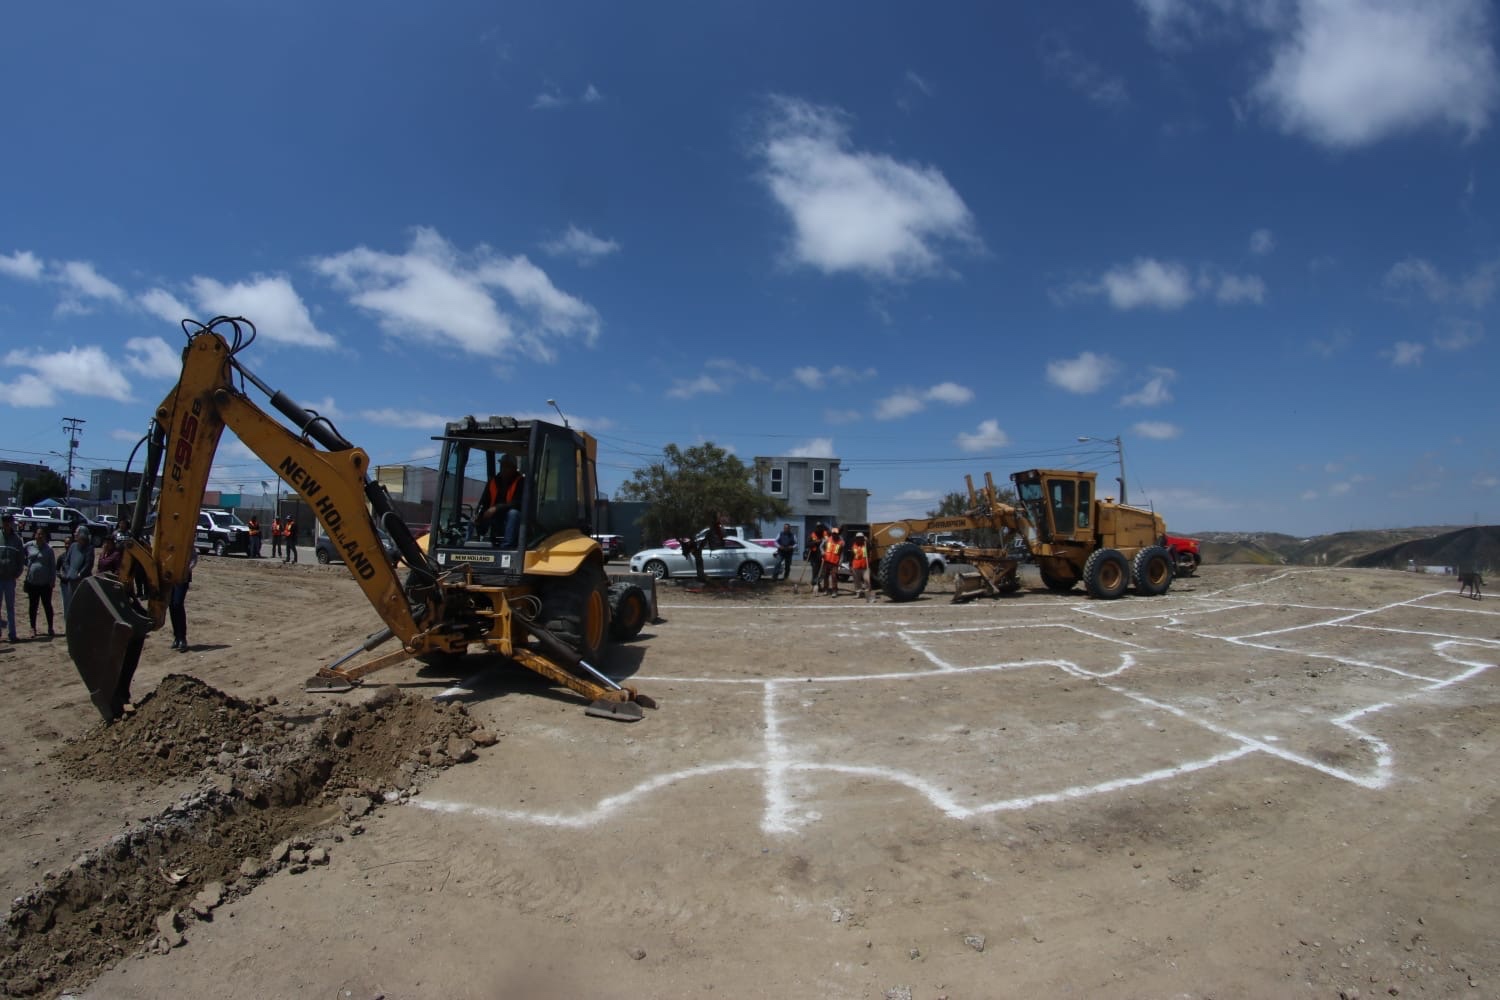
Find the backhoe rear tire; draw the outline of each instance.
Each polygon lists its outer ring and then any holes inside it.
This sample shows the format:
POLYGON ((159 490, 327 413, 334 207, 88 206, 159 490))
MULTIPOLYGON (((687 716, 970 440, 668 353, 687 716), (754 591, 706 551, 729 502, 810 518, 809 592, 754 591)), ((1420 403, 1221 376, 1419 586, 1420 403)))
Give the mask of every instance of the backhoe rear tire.
POLYGON ((1112 548, 1101 548, 1090 554, 1084 568, 1083 582, 1088 593, 1096 599, 1111 600, 1121 597, 1127 589, 1131 581, 1130 567, 1123 554, 1112 548))
POLYGON ((539 620, 543 626, 594 666, 608 644, 610 609, 607 578, 601 565, 587 562, 572 576, 547 580, 540 588, 542 607, 539 620))
POLYGON ((649 599, 641 587, 635 584, 621 583, 609 586, 610 624, 610 636, 617 641, 628 641, 635 638, 642 630, 650 615, 649 599))
POLYGON ((893 602, 908 602, 916 599, 923 593, 927 584, 930 569, 926 552, 918 545, 904 541, 890 548, 880 562, 880 584, 883 593, 893 602))
POLYGON ((1141 596, 1158 596, 1166 593, 1170 588, 1174 574, 1173 560, 1170 552, 1162 546, 1150 546, 1139 551, 1133 560, 1132 574, 1136 591, 1141 596))

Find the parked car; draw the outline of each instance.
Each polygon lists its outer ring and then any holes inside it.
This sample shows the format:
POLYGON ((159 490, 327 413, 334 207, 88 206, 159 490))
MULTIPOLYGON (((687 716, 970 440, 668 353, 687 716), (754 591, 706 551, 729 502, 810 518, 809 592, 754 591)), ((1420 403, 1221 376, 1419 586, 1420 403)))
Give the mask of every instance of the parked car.
MULTIPOLYGON (((315 531, 315 557, 318 563, 325 565, 336 562, 344 562, 344 554, 330 537, 325 534, 319 524, 315 531)), ((392 538, 383 530, 377 527, 377 535, 388 560, 394 564, 398 557, 398 550, 392 538)))
POLYGON ((71 537, 78 528, 85 528, 89 533, 93 544, 100 545, 114 530, 102 522, 90 519, 87 515, 73 508, 57 504, 24 507, 15 517, 17 529, 27 536, 31 535, 37 527, 45 527, 54 540, 65 540, 71 537))
POLYGON ((623 538, 616 534, 600 534, 593 536, 600 544, 606 562, 619 558, 626 558, 626 552, 623 538))
MULTIPOLYGON (((705 576, 719 578, 736 578, 753 583, 768 575, 775 576, 780 565, 774 549, 731 538, 725 540, 724 547, 702 550, 705 576)), ((659 580, 677 577, 692 577, 696 575, 696 560, 683 554, 680 549, 664 547, 644 550, 632 556, 629 564, 632 572, 650 573, 659 580)))
POLYGON ((214 509, 204 509, 199 512, 197 529, 195 535, 195 546, 201 551, 207 551, 216 556, 223 556, 232 553, 249 554, 249 527, 232 512, 214 509))

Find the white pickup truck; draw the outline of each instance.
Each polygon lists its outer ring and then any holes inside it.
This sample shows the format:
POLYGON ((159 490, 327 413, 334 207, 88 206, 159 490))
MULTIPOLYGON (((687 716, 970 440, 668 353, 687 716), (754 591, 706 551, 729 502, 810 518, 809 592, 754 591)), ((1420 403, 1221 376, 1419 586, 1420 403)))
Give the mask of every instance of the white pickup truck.
POLYGON ((69 507, 57 505, 25 507, 16 517, 16 524, 19 531, 26 535, 33 533, 37 527, 46 527, 53 540, 68 540, 78 528, 82 527, 88 530, 93 544, 98 545, 114 531, 107 523, 90 519, 80 511, 69 507))

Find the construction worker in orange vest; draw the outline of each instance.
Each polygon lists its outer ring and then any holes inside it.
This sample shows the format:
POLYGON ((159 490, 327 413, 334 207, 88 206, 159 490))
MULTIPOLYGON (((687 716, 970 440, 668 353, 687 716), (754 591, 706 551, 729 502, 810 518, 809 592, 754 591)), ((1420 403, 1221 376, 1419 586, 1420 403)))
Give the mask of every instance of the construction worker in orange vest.
POLYGON ((281 554, 282 538, 282 522, 280 517, 276 515, 271 523, 270 529, 272 546, 272 554, 273 558, 281 554))
POLYGON ((298 555, 295 541, 296 523, 295 518, 288 516, 283 520, 283 539, 284 551, 283 562, 298 563, 298 555))
POLYGON ((830 596, 839 596, 839 581, 838 572, 842 554, 843 545, 838 526, 833 526, 829 531, 823 543, 823 557, 824 565, 823 580, 826 593, 830 596))
POLYGON ((850 562, 852 581, 856 589, 856 598, 863 598, 873 604, 873 597, 870 592, 869 585, 869 575, 866 536, 862 533, 857 533, 851 545, 851 558, 850 562))

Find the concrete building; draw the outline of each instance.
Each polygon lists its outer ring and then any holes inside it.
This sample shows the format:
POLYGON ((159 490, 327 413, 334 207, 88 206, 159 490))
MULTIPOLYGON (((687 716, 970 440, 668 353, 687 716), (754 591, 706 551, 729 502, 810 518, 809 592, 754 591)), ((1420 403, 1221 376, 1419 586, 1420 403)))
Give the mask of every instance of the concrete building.
POLYGON ((789 517, 776 521, 765 521, 758 526, 762 537, 775 537, 788 520, 803 538, 817 522, 833 525, 851 522, 868 522, 868 490, 842 485, 840 462, 837 457, 757 456, 753 459, 755 483, 760 492, 785 502, 790 509, 789 517))

